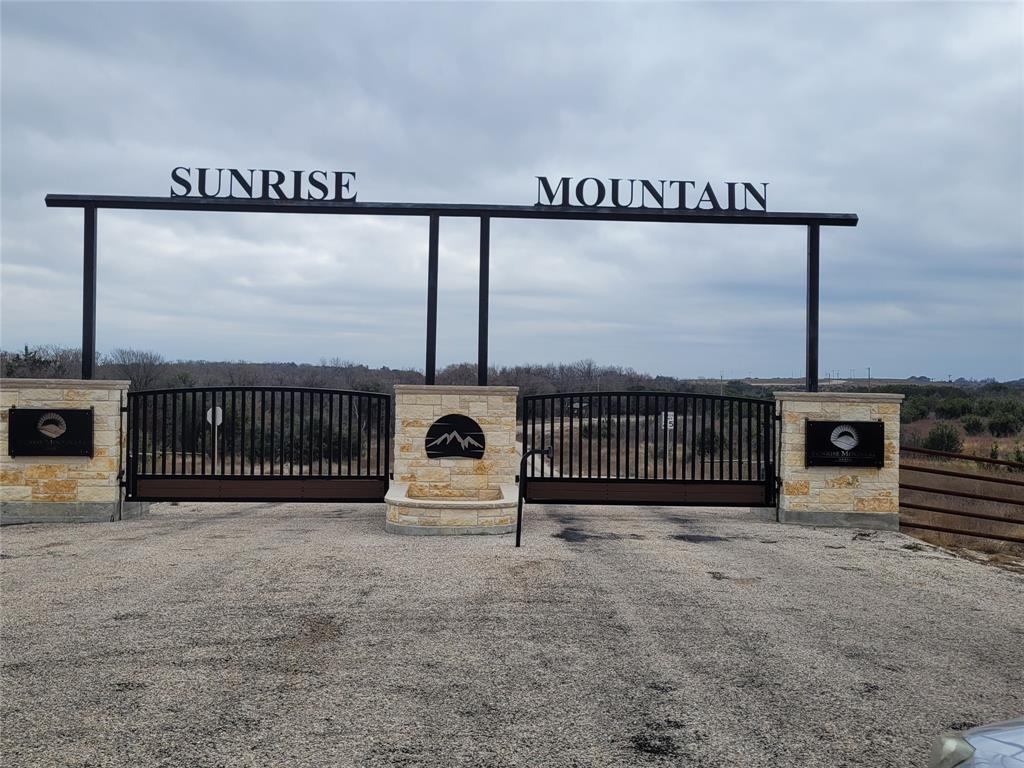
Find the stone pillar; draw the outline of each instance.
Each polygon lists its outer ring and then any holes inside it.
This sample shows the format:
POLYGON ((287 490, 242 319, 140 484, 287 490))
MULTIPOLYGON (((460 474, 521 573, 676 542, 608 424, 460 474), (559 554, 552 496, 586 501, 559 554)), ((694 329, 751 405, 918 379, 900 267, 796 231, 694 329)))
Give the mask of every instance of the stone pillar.
POLYGON ((897 530, 899 523, 899 466, 900 404, 904 395, 879 393, 779 392, 775 396, 781 418, 780 489, 778 515, 779 522, 813 525, 872 528, 897 530), (850 421, 882 421, 884 426, 884 464, 883 468, 867 467, 805 467, 805 433, 807 420, 850 421))
MULTIPOLYGON (((0 379, 0 507, 0 524, 51 522, 90 522, 109 521, 117 517, 121 491, 118 474, 121 469, 126 425, 121 411, 129 385, 127 381, 34 379, 0 379), (31 456, 10 457, 8 447, 9 409, 14 408, 93 408, 93 458, 62 456, 45 457, 31 456)), ((137 516, 143 508, 138 504, 125 504, 121 510, 122 517, 137 516)))
POLYGON ((505 533, 513 531, 517 496, 515 477, 518 470, 519 452, 516 442, 516 387, 419 385, 395 385, 394 477, 387 495, 386 531, 419 534, 505 533), (433 426, 451 415, 470 418, 482 432, 483 453, 478 456, 428 456, 428 444, 459 446, 468 435, 457 434, 448 426, 433 426), (433 428, 432 438, 428 442, 428 433, 433 428))

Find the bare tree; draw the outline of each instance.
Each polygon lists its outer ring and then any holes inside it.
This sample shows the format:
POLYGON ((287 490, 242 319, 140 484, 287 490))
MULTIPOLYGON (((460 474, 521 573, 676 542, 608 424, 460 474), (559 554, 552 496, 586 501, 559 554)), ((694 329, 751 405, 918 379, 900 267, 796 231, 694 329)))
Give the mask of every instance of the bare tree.
POLYGON ((132 390, 142 390, 154 388, 160 380, 166 363, 163 357, 158 353, 149 351, 119 348, 114 350, 105 362, 110 366, 121 376, 130 380, 132 390))

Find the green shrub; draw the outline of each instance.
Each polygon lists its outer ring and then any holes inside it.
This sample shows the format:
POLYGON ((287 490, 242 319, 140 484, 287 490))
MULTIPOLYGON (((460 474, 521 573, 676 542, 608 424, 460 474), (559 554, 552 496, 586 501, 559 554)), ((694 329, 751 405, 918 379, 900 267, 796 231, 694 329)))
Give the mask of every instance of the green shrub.
POLYGON ((962 425, 966 434, 973 436, 981 434, 985 431, 985 423, 981 418, 975 415, 967 415, 962 421, 962 425))
POLYGON ((991 435, 995 437, 1011 437, 1016 435, 1020 431, 1022 424, 1022 420, 1015 415, 1009 413, 1001 412, 989 418, 988 428, 991 435))
POLYGON ((973 405, 971 401, 966 398, 959 397, 946 399, 938 402, 935 407, 935 413, 938 418, 955 419, 970 414, 973 409, 973 405))
POLYGON ((942 423, 937 425, 931 429, 922 444, 925 449, 941 451, 953 453, 959 453, 962 448, 962 440, 956 428, 949 424, 942 423))
POLYGON ((926 418, 929 412, 927 403, 923 398, 917 397, 910 397, 905 402, 901 410, 901 422, 906 423, 911 423, 926 418))

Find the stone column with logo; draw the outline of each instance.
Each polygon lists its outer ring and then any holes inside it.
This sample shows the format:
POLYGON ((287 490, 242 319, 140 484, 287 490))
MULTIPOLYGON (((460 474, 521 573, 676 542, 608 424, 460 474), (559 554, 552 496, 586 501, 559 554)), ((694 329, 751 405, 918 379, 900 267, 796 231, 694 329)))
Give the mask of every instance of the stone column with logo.
POLYGON ((30 379, 0 379, 0 442, 4 443, 0 463, 0 523, 81 522, 107 521, 141 514, 145 506, 138 504, 122 504, 120 483, 125 425, 121 410, 129 385, 129 381, 30 379))
POLYGON ((778 518, 780 522, 813 525, 873 528, 897 530, 899 523, 899 452, 901 395, 881 393, 779 392, 775 394, 781 420, 779 461, 781 485, 779 495, 778 518))
POLYGON ((516 442, 516 415, 517 387, 488 386, 395 385, 394 477, 386 498, 386 530, 391 533, 414 534, 462 534, 507 533, 514 529, 517 495, 516 476, 519 454, 516 442))

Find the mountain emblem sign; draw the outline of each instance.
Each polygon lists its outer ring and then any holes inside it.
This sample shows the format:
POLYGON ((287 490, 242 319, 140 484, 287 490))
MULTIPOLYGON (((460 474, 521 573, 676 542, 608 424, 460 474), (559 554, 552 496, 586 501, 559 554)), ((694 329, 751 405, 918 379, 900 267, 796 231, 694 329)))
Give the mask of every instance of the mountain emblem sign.
POLYGON ((428 458, 459 458, 482 459, 485 449, 485 436, 479 424, 470 417, 460 414, 448 414, 435 421, 427 431, 425 447, 428 458))

